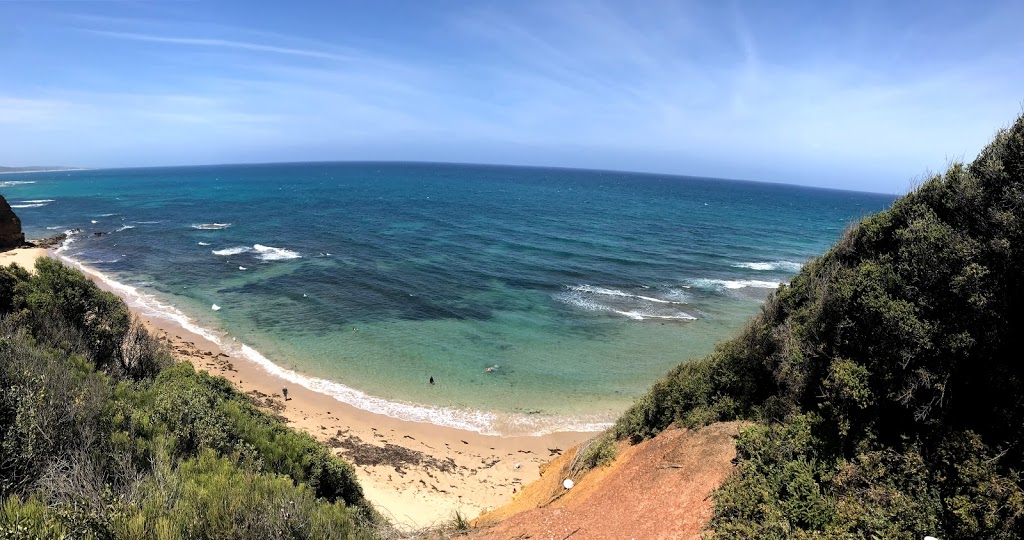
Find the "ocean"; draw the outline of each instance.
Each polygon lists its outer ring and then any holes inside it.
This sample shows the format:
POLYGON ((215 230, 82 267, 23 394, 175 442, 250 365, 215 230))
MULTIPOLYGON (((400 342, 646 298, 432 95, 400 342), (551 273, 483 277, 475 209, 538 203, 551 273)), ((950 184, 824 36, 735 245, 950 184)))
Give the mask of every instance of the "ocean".
POLYGON ((736 334, 774 288, 795 274, 803 263, 827 250, 849 224, 892 203, 894 196, 729 180, 588 170, 451 164, 342 162, 125 169, 1 175, 0 191, 18 214, 29 239, 75 230, 58 254, 89 267, 149 315, 172 320, 219 342, 232 355, 245 356, 291 381, 332 395, 355 406, 396 417, 497 434, 536 434, 562 430, 595 430, 606 426, 673 365, 711 353, 715 343, 736 334))

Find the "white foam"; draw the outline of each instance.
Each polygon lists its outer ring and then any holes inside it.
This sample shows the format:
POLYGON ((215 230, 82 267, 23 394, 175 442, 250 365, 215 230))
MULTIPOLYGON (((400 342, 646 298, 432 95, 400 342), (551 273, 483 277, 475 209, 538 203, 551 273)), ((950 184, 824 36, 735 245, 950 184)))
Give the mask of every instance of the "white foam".
MULTIPOLYGON (((589 311, 607 312, 622 316, 639 321, 650 319, 675 320, 696 320, 698 317, 677 309, 651 306, 647 303, 666 305, 681 305, 685 302, 634 294, 623 291, 588 285, 570 286, 567 292, 555 294, 554 298, 570 305, 589 311), (619 305, 607 305, 598 300, 596 296, 606 296, 618 298, 619 305)), ((682 293, 676 290, 672 290, 668 292, 675 298, 682 298, 682 293)))
POLYGON ((248 252, 252 251, 254 249, 247 246, 238 246, 240 247, 235 247, 218 250, 213 250, 212 253, 219 256, 230 256, 248 252))
POLYGON ((136 228, 135 226, 131 225, 123 225, 114 232, 119 232, 127 230, 136 228))
POLYGON ((783 283, 776 281, 750 280, 734 280, 708 279, 702 278, 700 279, 693 279, 688 282, 690 286, 706 289, 717 290, 728 289, 732 290, 746 288, 767 288, 774 289, 779 287, 783 283))
POLYGON ((117 213, 108 213, 104 214, 101 214, 97 217, 110 217, 118 215, 117 213))
POLYGON ((61 228, 61 226, 49 226, 45 228, 48 230, 56 230, 61 228))
POLYGON ((64 231, 65 239, 59 247, 54 250, 54 253, 58 255, 66 251, 75 240, 74 236, 80 232, 73 229, 69 229, 64 231))
POLYGON ((231 226, 231 223, 207 223, 205 224, 193 224, 192 227, 193 228, 201 230, 218 230, 225 229, 231 226))
POLYGON ((206 242, 198 242, 198 245, 203 246, 209 246, 210 244, 206 242))
POLYGON ((140 224, 158 224, 162 222, 160 221, 135 221, 135 223, 140 224))
POLYGON ((34 181, 0 181, 0 187, 10 187, 27 184, 32 184, 37 183, 34 181))
POLYGON ((768 262, 744 262, 733 264, 733 267, 762 271, 774 271, 799 272, 802 266, 801 263, 790 261, 772 261, 768 262))
POLYGON ((647 319, 678 320, 697 320, 697 317, 681 311, 676 312, 673 314, 662 314, 645 312, 640 310, 625 311, 613 310, 616 313, 628 317, 632 319, 641 321, 647 319))
POLYGON ((272 375, 329 396, 361 409, 403 420, 420 422, 477 432, 488 435, 496 435, 512 433, 537 436, 560 431, 601 431, 611 426, 610 422, 591 417, 577 418, 532 418, 528 415, 518 415, 423 405, 382 399, 332 381, 305 376, 278 366, 250 347, 242 343, 240 350, 243 356, 257 364, 272 375))
POLYGON ((570 290, 581 292, 611 296, 615 296, 627 298, 635 298, 657 303, 672 304, 678 304, 683 303, 675 301, 634 294, 615 289, 611 289, 587 285, 570 286, 570 290))
POLYGON ((33 200, 24 200, 20 202, 22 203, 46 203, 55 202, 55 200, 51 199, 37 199, 33 200))
POLYGON ((13 204, 9 206, 12 208, 22 209, 31 208, 35 208, 42 207, 47 205, 47 203, 33 203, 29 204, 13 204))
POLYGON ((258 258, 265 261, 287 260, 292 259, 301 258, 300 253, 283 248, 279 248, 255 244, 252 249, 259 254, 258 258))
POLYGON ((96 220, 91 220, 91 223, 94 224, 98 223, 98 221, 96 220))

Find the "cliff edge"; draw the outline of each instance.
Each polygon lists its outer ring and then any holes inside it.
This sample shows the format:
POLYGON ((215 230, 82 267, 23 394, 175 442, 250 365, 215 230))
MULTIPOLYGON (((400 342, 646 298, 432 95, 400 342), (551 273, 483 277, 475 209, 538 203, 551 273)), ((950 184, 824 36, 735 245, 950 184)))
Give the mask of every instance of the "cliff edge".
POLYGON ((25 243, 25 239, 20 220, 4 197, 0 195, 0 250, 5 250, 21 246, 25 243))

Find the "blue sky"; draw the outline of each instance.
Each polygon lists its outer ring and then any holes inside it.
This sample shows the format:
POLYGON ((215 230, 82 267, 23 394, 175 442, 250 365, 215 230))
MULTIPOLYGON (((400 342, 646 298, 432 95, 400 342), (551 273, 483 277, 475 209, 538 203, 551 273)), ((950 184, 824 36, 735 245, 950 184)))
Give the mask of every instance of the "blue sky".
POLYGON ((1024 103, 1024 2, 741 2, 580 1, 508 2, 284 2, 0 1, 0 165, 52 164, 103 167, 312 160, 422 160, 601 168, 749 179, 885 192, 904 192, 925 174, 943 170, 950 160, 971 159, 996 131, 1016 118, 1024 103))

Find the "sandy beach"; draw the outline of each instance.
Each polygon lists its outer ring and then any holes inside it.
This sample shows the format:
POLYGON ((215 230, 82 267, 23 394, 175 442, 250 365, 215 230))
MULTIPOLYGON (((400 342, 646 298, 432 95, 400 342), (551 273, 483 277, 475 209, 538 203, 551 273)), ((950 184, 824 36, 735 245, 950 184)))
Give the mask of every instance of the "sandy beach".
POLYGON ((12 264, 16 264, 31 271, 34 267, 35 260, 48 255, 46 248, 18 248, 7 251, 0 252, 0 265, 5 266, 12 264))
MULTIPOLYGON (((417 528, 443 523, 453 518, 455 511, 469 518, 512 501, 514 491, 540 477, 539 466, 593 435, 588 433, 559 433, 535 437, 509 437, 491 436, 425 423, 404 421, 358 409, 333 398, 281 380, 247 359, 229 356, 218 345, 167 320, 142 317, 152 333, 168 344, 180 361, 189 361, 196 369, 227 378, 242 392, 249 395, 266 410, 323 442, 355 466, 367 498, 384 514, 400 527, 417 528), (283 386, 288 386, 288 400, 282 397, 283 386)), ((0 264, 16 263, 31 269, 36 258, 54 254, 42 248, 15 250, 0 254, 0 264)), ((112 290, 99 280, 94 280, 101 288, 112 290)))

